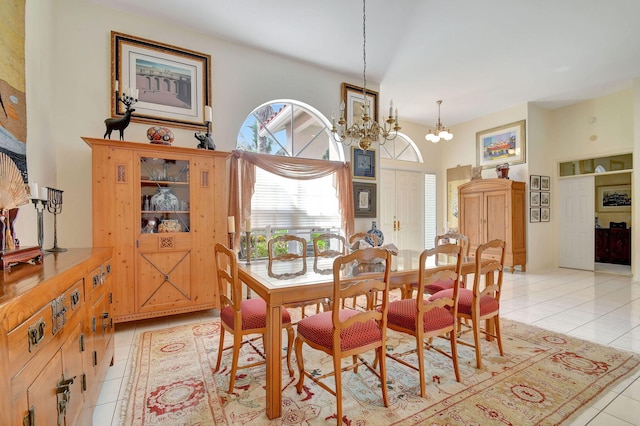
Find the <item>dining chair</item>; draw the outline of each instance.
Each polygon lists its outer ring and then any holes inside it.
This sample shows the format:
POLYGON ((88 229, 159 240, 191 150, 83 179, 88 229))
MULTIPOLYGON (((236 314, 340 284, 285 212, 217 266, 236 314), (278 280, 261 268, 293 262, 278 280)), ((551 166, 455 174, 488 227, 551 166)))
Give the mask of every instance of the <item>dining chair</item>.
MULTIPOLYGON (((480 340, 480 333, 485 334, 489 339, 496 338, 500 355, 504 355, 500 330, 499 314, 501 290, 503 279, 505 248, 505 241, 494 239, 477 247, 475 256, 476 262, 475 267, 473 289, 459 288, 458 316, 458 328, 470 326, 474 337, 474 344, 458 338, 458 343, 470 346, 475 348, 477 369, 482 367, 480 340), (471 321, 471 325, 463 324, 462 320, 471 321), (480 328, 481 321, 485 321, 485 328, 480 328), (491 250, 491 254, 485 254, 486 250, 491 250)), ((454 289, 447 289, 430 296, 429 300, 436 300, 442 298, 449 298, 453 295, 454 289)))
POLYGON ((314 237, 313 242, 314 256, 319 257, 333 257, 346 254, 346 241, 344 237, 338 234, 332 233, 324 233, 314 237))
POLYGON ((461 265, 461 247, 454 244, 437 245, 434 249, 424 250, 420 255, 418 275, 419 274, 417 291, 415 296, 409 299, 405 299, 389 302, 387 328, 410 335, 415 337, 415 348, 396 355, 387 352, 388 357, 419 372, 420 376, 420 392, 422 397, 426 397, 424 350, 433 350, 452 359, 456 380, 460 383, 460 376, 458 364, 456 331, 457 327, 458 293, 461 289, 459 285, 461 265), (425 300, 426 285, 443 280, 452 280, 454 283, 450 297, 442 297, 432 301, 425 300), (430 260, 440 255, 456 257, 455 269, 438 270, 427 266, 430 260), (431 344, 434 337, 441 337, 450 341, 451 352, 449 353, 431 344), (407 361, 404 357, 417 352, 418 365, 407 361))
POLYGON ((381 308, 375 309, 371 303, 366 311, 351 309, 340 309, 336 306, 333 310, 310 316, 299 321, 297 327, 297 336, 295 342, 295 351, 300 378, 296 385, 297 393, 302 394, 305 376, 336 397, 337 415, 337 423, 342 425, 342 387, 341 374, 346 371, 353 370, 357 373, 359 366, 364 365, 380 379, 383 401, 386 408, 388 403, 385 356, 389 282, 391 255, 387 250, 379 248, 366 248, 335 258, 333 265, 333 300, 338 300, 359 295, 371 296, 373 292, 383 293, 381 308), (309 371, 305 370, 303 348, 305 343, 312 349, 322 351, 333 358, 333 370, 318 376, 312 366, 309 371), (344 272, 354 262, 371 259, 382 258, 386 265, 384 274, 364 274, 346 277, 344 272), (373 366, 359 355, 372 350, 376 352, 373 366), (342 358, 352 357, 352 364, 342 368, 342 358), (324 380, 332 376, 335 378, 335 390, 324 380), (373 367, 379 365, 379 372, 373 367))
POLYGON ((372 241, 373 242, 372 246, 376 247, 379 246, 379 239, 377 235, 368 233, 366 232, 359 232, 353 234, 349 236, 348 241, 350 245, 354 244, 356 241, 361 240, 366 240, 370 245, 372 241), (371 242, 368 241, 370 238, 371 242))
MULTIPOLYGON (((267 311, 265 302, 262 298, 242 299, 242 286, 238 276, 238 261, 236 253, 218 242, 214 248, 214 257, 217 271, 220 302, 220 320, 222 326, 215 372, 219 371, 223 351, 232 349, 232 364, 229 383, 228 393, 233 393, 237 370, 254 367, 265 363, 264 352, 254 346, 254 340, 244 339, 247 335, 257 334, 261 335, 264 344, 264 338, 266 331, 266 321, 267 311), (248 343, 262 356, 261 360, 242 365, 238 365, 241 346, 248 343), (233 334, 233 344, 224 348, 225 331, 233 334)), ((282 308, 282 324, 288 335, 288 341, 286 357, 288 370, 291 377, 295 374, 291 366, 291 352, 294 336, 294 332, 291 322, 291 317, 287 309, 282 308)))
MULTIPOLYGON (((307 242, 304 238, 288 234, 279 234, 268 240, 267 246, 268 252, 269 268, 271 268, 272 262, 289 261, 300 259, 305 263, 307 258, 307 242)), ((285 306, 289 308, 300 308, 302 318, 306 317, 305 307, 315 305, 316 309, 316 313, 320 313, 320 306, 325 300, 316 299, 285 306)), ((306 263, 303 268, 306 272, 306 263)))

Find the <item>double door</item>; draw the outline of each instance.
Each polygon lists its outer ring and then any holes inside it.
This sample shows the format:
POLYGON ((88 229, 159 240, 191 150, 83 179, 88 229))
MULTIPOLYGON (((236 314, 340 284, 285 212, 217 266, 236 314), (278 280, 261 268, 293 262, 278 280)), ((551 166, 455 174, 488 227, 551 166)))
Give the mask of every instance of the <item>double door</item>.
POLYGON ((425 246, 424 235, 424 173, 385 169, 382 169, 380 185, 380 222, 378 226, 383 232, 385 236, 385 243, 394 243, 399 249, 423 250, 425 246))

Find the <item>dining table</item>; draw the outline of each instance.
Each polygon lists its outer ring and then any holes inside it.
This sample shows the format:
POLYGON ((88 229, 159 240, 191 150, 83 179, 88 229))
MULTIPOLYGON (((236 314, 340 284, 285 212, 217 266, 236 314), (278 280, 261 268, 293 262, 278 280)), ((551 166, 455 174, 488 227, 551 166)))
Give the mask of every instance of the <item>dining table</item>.
MULTIPOLYGON (((333 257, 308 257, 288 261, 269 262, 268 260, 253 260, 249 263, 239 263, 238 274, 240 281, 245 283, 254 294, 264 299, 267 305, 265 345, 266 371, 266 413, 269 420, 282 416, 282 306, 320 299, 330 300, 333 294, 333 257)), ((399 250, 392 258, 390 277, 390 289, 400 289, 403 297, 407 296, 406 290, 410 284, 418 282, 418 270, 420 251, 414 250, 399 250)), ((370 264, 352 268, 347 273, 352 274, 365 273, 370 274, 383 273, 383 264, 370 264)), ((461 263, 461 277, 474 273, 475 267, 475 257, 464 256, 461 263)), ((437 261, 425 267, 445 270, 454 268, 456 262, 447 257, 440 257, 437 261)))

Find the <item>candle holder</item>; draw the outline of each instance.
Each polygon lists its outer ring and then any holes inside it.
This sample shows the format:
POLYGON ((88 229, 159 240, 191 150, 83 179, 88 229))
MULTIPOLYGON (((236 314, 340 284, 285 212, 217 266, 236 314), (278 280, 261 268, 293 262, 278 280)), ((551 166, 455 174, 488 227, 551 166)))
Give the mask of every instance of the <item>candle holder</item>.
POLYGON ((234 240, 235 232, 229 232, 229 247, 232 251, 234 248, 234 240))
POLYGON ((47 204, 47 200, 33 198, 32 201, 36 210, 37 214, 37 237, 38 245, 42 248, 44 241, 44 234, 43 213, 45 208, 47 204))
POLYGON ((245 232, 246 236, 245 238, 246 240, 246 263, 247 265, 251 264, 251 232, 250 230, 245 232))
POLYGON ((54 244, 52 248, 46 250, 49 252, 64 252, 68 249, 58 247, 57 242, 57 215, 61 213, 62 207, 62 195, 63 191, 58 189, 52 188, 48 188, 47 210, 54 215, 54 244))

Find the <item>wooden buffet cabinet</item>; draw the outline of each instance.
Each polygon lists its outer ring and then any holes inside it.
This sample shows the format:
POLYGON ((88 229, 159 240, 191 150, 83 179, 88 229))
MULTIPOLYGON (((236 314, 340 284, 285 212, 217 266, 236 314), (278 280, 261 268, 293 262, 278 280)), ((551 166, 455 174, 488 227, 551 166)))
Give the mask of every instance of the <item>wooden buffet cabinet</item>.
POLYGON ((510 266, 512 273, 516 265, 520 265, 522 272, 526 271, 526 204, 525 183, 506 179, 491 178, 473 180, 458 187, 459 223, 459 232, 470 237, 470 254, 474 254, 478 245, 494 239, 500 239, 506 241, 505 260, 505 266, 510 266))
POLYGON ((627 228, 595 228, 595 262, 609 263, 631 265, 631 229, 627 228))
POLYGON ((113 324, 111 316, 112 250, 105 248, 84 249, 70 249, 66 252, 47 254, 41 264, 20 264, 3 273, 0 280, 0 388, 0 425, 92 425, 92 415, 108 369, 113 362, 114 353, 113 324))
POLYGON ((114 247, 114 263, 118 265, 115 271, 113 310, 114 322, 122 322, 214 308, 218 303, 214 255, 214 247, 217 242, 227 244, 227 161, 231 153, 145 143, 116 141, 84 137, 84 141, 92 147, 93 246, 114 247))

